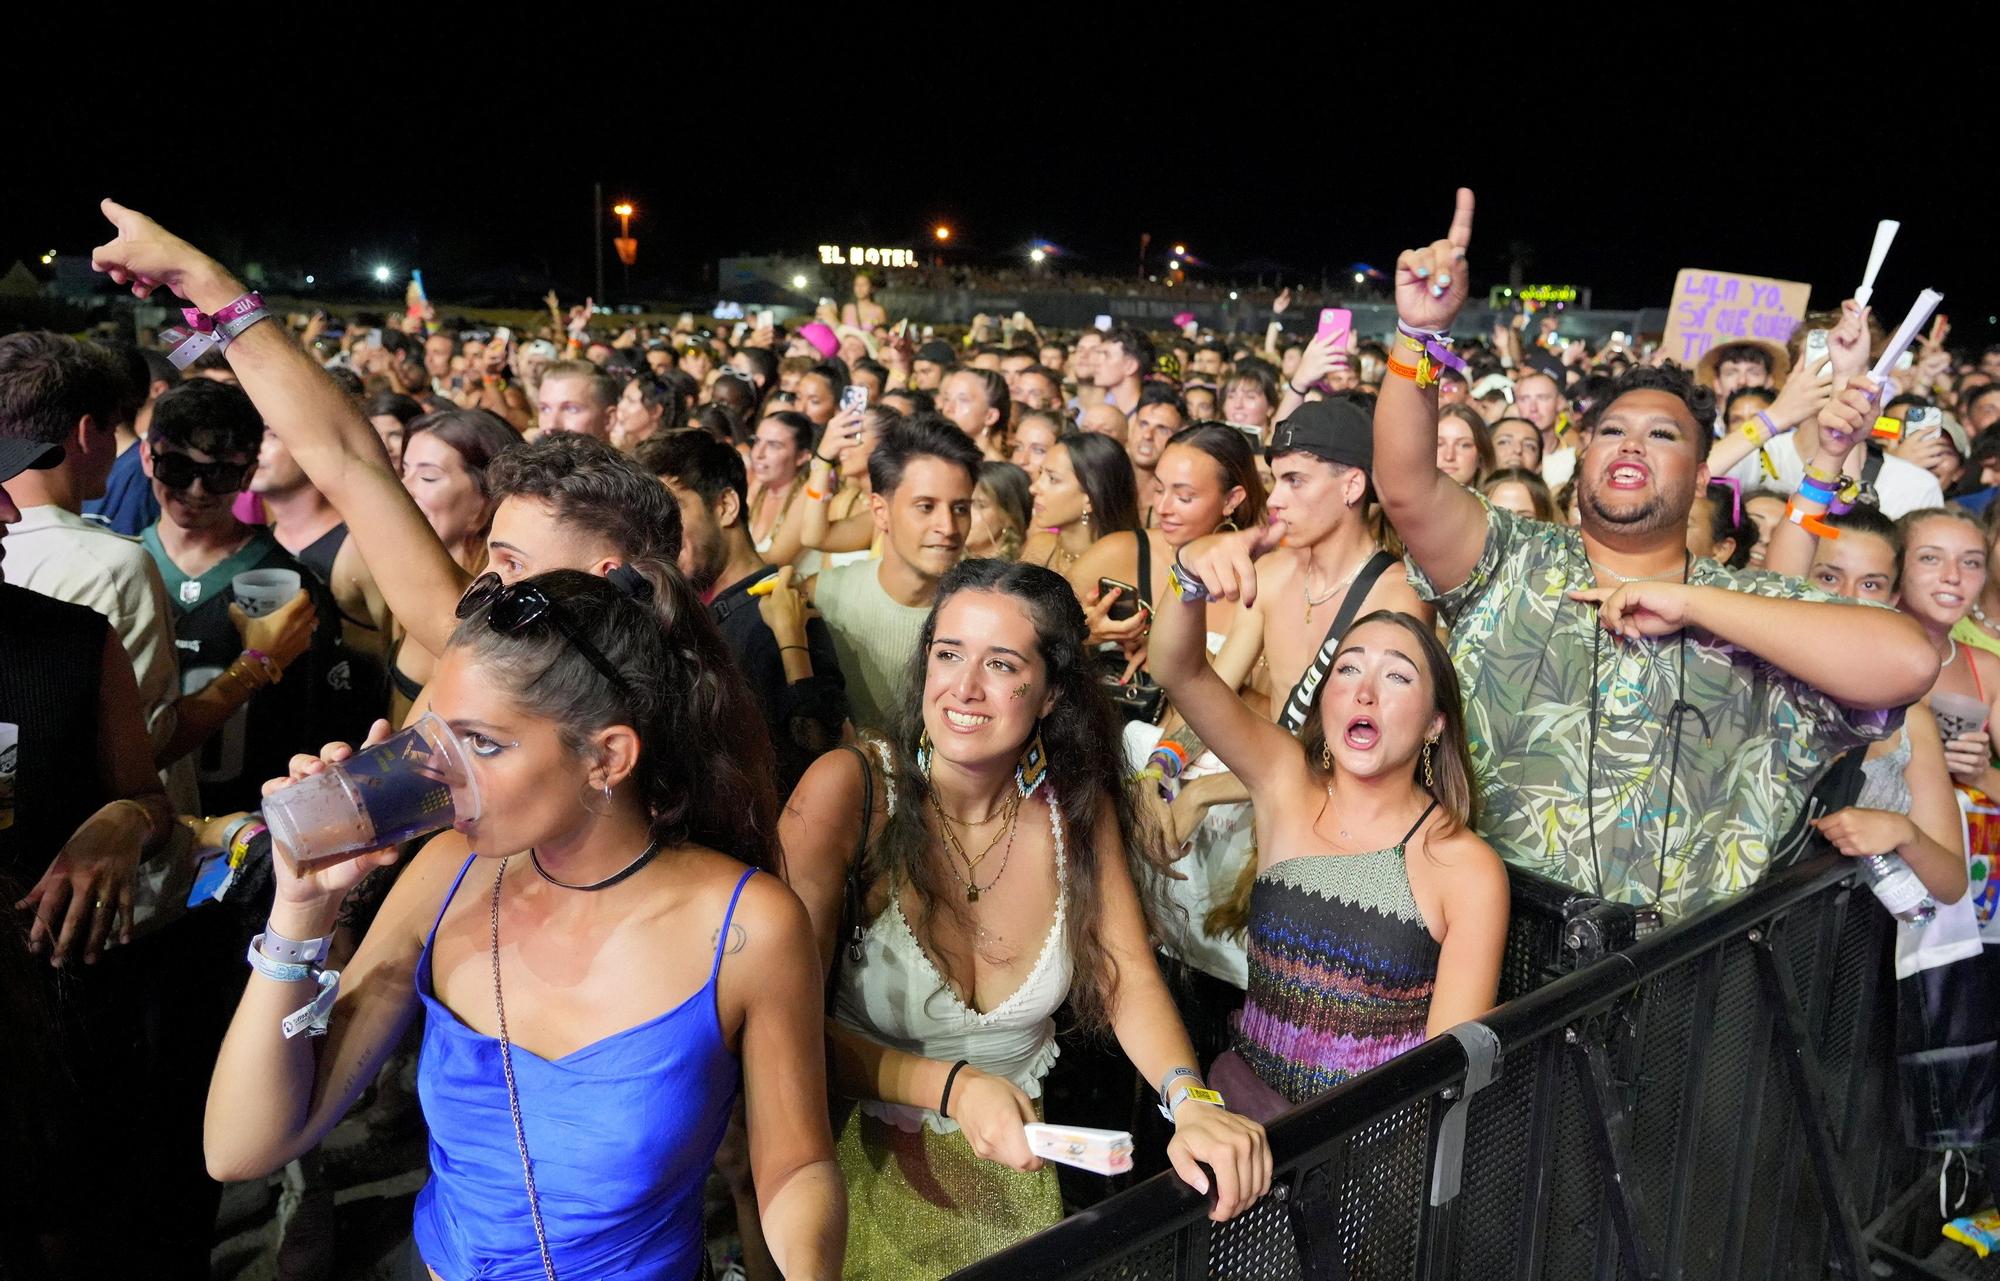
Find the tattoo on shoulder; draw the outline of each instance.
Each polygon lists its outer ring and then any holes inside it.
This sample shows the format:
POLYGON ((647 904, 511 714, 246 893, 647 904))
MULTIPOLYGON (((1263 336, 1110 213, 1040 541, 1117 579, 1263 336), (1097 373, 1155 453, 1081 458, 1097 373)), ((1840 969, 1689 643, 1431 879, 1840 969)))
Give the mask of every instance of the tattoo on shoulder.
MULTIPOLYGON (((732 923, 729 927, 728 940, 724 950, 725 954, 736 954, 742 950, 748 938, 742 925, 732 923)), ((719 930, 711 935, 710 943, 712 948, 720 941, 721 932, 719 930)))

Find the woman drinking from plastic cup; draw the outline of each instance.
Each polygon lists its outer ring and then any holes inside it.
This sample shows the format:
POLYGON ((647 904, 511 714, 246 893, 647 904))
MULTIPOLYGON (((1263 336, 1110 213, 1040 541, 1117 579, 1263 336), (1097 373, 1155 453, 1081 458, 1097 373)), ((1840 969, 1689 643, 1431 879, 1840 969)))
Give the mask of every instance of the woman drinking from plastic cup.
MULTIPOLYGON (((737 745, 756 712, 703 608, 677 571, 622 568, 606 578, 561 570, 506 585, 486 574, 467 593, 431 686, 431 707, 469 755, 480 811, 430 842, 396 884, 343 976, 320 968, 341 898, 367 870, 397 857, 383 849, 300 874, 278 858, 273 914, 248 956, 253 972, 213 1076, 206 1122, 208 1167, 218 1179, 258 1178, 314 1146, 353 1104, 421 1008, 426 1022, 418 1075, 433 1172, 416 1205, 415 1243, 433 1277, 659 1278, 696 1275, 702 1249, 702 1187, 741 1082, 766 1240, 788 1276, 833 1277, 841 1254, 842 1203, 823 1100, 821 1001, 808 917, 779 880, 756 872, 774 865, 769 749, 737 745)), ((350 754, 338 744, 319 757, 294 757, 292 779, 312 777, 350 754)))

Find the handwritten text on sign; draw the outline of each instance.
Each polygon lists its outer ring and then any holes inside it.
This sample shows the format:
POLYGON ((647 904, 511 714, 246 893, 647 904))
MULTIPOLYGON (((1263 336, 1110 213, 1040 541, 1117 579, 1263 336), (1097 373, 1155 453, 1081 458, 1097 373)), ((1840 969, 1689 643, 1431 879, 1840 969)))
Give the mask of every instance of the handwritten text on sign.
POLYGON ((1804 317, 1810 294, 1810 284, 1690 268, 1678 273, 1663 346, 1669 358, 1692 365, 1715 345, 1755 338, 1783 345, 1804 317))

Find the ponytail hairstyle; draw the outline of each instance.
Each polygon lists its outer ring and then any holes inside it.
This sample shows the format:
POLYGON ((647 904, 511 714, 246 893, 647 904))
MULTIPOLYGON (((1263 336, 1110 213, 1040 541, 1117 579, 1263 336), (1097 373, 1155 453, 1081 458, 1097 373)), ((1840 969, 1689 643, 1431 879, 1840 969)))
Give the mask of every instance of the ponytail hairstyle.
POLYGON ((609 579, 575 570, 555 570, 528 578, 623 677, 630 694, 615 687, 553 623, 545 620, 508 634, 489 627, 484 606, 462 620, 449 645, 467 650, 488 678, 531 714, 555 722, 567 748, 582 757, 591 734, 617 724, 635 729, 643 747, 634 775, 642 789, 652 836, 664 845, 705 845, 767 872, 779 869, 773 751, 766 735, 742 730, 764 724, 756 702, 703 604, 671 559, 648 558, 613 571, 609 579))
POLYGON ((964 560, 943 578, 904 681, 905 699, 893 720, 889 743, 896 762, 897 802, 862 865, 867 888, 894 896, 908 883, 919 907, 910 925, 925 949, 935 956, 932 921, 940 913, 963 917, 963 889, 938 852, 928 822, 930 791, 915 758, 924 729, 922 695, 939 614, 951 597, 968 590, 1010 596, 1024 606, 1035 628, 1037 647, 1047 669, 1052 709, 1037 725, 1048 761, 1043 798, 1059 804, 1066 853, 1064 942, 1075 962, 1068 1000, 1081 1028, 1097 1030, 1108 1026, 1110 1000, 1118 981, 1115 963, 1102 939, 1095 831, 1107 806, 1116 818, 1120 845, 1137 881, 1145 866, 1164 867, 1167 861, 1159 834, 1136 801, 1123 766, 1121 721, 1103 692, 1085 651, 1087 628, 1081 607, 1064 577, 1044 567, 989 559, 964 560))

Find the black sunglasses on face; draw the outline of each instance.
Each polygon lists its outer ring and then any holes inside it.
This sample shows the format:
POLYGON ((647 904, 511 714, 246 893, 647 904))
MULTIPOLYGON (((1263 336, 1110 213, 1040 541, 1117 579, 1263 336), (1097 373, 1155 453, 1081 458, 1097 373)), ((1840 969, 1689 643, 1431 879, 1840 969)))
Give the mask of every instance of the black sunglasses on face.
POLYGON ((177 452, 163 452, 154 447, 150 454, 153 464, 153 477, 170 490, 185 491, 200 478, 207 493, 218 496, 236 493, 242 488, 255 462, 238 463, 221 460, 203 463, 177 452))
POLYGON ((542 619, 552 622, 569 643, 599 671, 628 702, 635 701, 632 689, 613 664, 580 631, 563 610, 536 585, 527 581, 504 584, 497 573, 484 573, 470 585, 456 607, 456 617, 462 620, 484 607, 488 625, 501 634, 514 634, 542 619))

